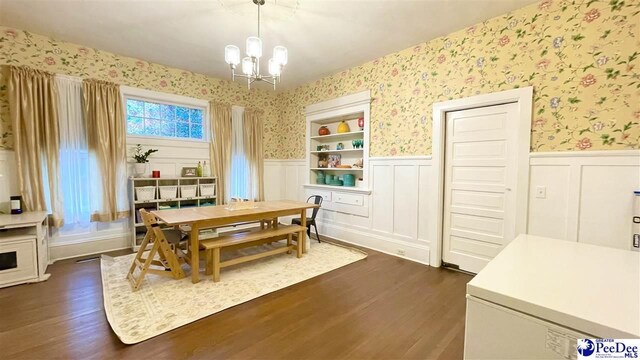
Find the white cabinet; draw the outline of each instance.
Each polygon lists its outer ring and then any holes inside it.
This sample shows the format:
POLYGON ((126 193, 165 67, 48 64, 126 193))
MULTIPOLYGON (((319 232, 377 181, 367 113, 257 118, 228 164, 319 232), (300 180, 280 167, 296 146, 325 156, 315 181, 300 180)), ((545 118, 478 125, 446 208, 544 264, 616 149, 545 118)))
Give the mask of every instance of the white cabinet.
POLYGON ((369 143, 370 105, 371 99, 369 90, 353 94, 311 105, 306 108, 307 128, 306 126, 307 178, 304 185, 307 196, 314 195, 319 195, 323 197, 323 210, 334 211, 362 216, 369 216, 368 198, 371 192, 369 174, 369 143), (322 128, 323 132, 318 132, 322 128))
POLYGON ((42 281, 48 279, 49 275, 45 273, 49 261, 47 216, 46 212, 28 212, 18 215, 0 215, 0 288, 24 283, 42 281))
POLYGON ((515 239, 467 284, 467 304, 464 353, 466 359, 567 359, 576 357, 576 338, 640 338, 640 255, 636 252, 523 234, 515 239))

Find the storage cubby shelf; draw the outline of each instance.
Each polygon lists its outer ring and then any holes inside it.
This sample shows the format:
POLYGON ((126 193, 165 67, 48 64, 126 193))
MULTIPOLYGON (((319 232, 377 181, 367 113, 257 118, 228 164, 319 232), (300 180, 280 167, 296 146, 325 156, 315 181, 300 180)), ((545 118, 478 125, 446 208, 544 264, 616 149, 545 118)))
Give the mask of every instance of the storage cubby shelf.
POLYGON ((150 211, 158 210, 159 206, 165 204, 176 204, 171 208, 186 208, 215 205, 217 200, 216 189, 214 195, 199 196, 200 185, 209 184, 217 185, 216 177, 174 177, 170 178, 166 177, 156 178, 135 178, 131 177, 129 180, 129 191, 130 209, 132 214, 130 222, 130 226, 132 234, 132 249, 137 250, 146 231, 144 225, 138 217, 137 210, 144 208, 150 211), (160 192, 159 188, 163 186, 177 186, 177 195, 181 195, 181 191, 180 186, 196 186, 197 196, 191 197, 180 197, 169 199, 164 199, 158 198, 147 200, 137 200, 136 187, 154 187, 154 197, 160 197, 160 192))
POLYGON ((201 196, 199 197, 183 198, 163 199, 143 200, 139 201, 135 201, 135 204, 139 204, 158 203, 168 202, 183 201, 195 200, 210 199, 216 199, 216 196, 201 196))

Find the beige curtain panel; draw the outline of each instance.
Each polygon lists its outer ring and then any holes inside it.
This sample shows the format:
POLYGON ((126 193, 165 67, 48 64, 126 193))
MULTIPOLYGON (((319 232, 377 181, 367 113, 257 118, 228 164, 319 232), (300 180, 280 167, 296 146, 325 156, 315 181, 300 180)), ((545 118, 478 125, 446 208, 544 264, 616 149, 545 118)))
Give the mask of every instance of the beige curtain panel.
POLYGON ((250 197, 255 200, 260 201, 264 201, 264 161, 263 138, 263 111, 254 109, 245 109, 243 123, 243 127, 245 154, 249 164, 250 183, 250 197))
POLYGON ((10 69, 9 92, 9 101, 10 115, 14 131, 15 150, 18 172, 18 182, 24 206, 27 211, 47 211, 47 199, 50 202, 52 225, 60 228, 63 224, 63 204, 58 184, 59 174, 59 138, 58 117, 56 105, 57 95, 53 74, 24 67, 12 67, 10 69), (49 200, 46 196, 47 191, 44 186, 48 187, 49 200))
POLYGON ((126 132, 121 94, 118 85, 111 83, 87 78, 83 83, 84 115, 86 123, 87 138, 89 151, 95 157, 100 177, 95 180, 101 182, 102 203, 95 207, 90 219, 94 221, 107 222, 127 217, 129 213, 123 192, 126 198, 126 132))
POLYGON ((227 202, 228 190, 229 185, 226 180, 226 175, 229 174, 231 167, 231 134, 232 126, 231 105, 215 103, 210 102, 211 116, 211 131, 210 154, 214 173, 217 178, 217 197, 219 205, 227 202))

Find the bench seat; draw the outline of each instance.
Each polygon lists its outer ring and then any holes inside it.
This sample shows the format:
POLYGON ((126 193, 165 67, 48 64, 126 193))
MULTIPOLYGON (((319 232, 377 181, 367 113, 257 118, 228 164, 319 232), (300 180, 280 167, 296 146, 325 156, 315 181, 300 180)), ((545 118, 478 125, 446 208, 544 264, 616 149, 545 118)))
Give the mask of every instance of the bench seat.
POLYGON ((207 274, 212 274, 214 282, 218 282, 220 277, 220 269, 226 267, 262 258, 286 252, 290 253, 292 249, 296 249, 298 258, 302 257, 302 249, 304 245, 297 242, 295 246, 292 243, 294 233, 301 237, 306 228, 299 225, 278 225, 280 226, 261 229, 248 229, 245 231, 220 236, 216 238, 202 240, 199 245, 206 251, 207 274), (287 246, 274 249, 251 255, 235 258, 221 262, 220 255, 222 249, 229 250, 251 247, 281 240, 287 238, 287 246))

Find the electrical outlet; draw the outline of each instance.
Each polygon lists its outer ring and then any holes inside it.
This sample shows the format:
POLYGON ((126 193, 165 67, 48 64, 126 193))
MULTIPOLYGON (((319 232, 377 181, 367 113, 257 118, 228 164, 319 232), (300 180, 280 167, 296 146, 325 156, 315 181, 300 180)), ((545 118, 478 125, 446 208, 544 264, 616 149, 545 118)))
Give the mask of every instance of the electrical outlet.
POLYGON ((537 188, 536 186, 536 198, 545 199, 546 197, 546 187, 542 186, 538 186, 537 188))
POLYGON ((398 249, 397 252, 397 254, 401 256, 405 256, 405 250, 403 249, 398 249))
POLYGON ((640 234, 633 234, 632 245, 632 250, 639 251, 640 251, 640 234))

